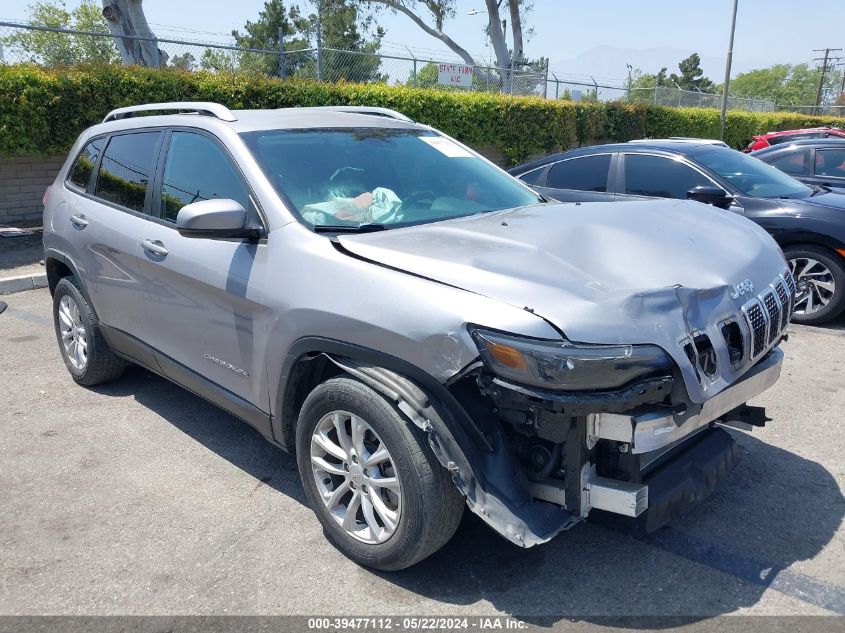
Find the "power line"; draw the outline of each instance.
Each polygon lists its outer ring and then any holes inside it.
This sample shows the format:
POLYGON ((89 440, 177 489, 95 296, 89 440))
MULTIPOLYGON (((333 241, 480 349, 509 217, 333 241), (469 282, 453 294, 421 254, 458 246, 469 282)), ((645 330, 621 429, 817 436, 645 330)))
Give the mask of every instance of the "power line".
POLYGON ((231 37, 231 33, 215 32, 195 29, 173 25, 159 23, 149 22, 150 26, 165 27, 165 30, 169 30, 175 32, 183 32, 200 34, 215 35, 231 37))

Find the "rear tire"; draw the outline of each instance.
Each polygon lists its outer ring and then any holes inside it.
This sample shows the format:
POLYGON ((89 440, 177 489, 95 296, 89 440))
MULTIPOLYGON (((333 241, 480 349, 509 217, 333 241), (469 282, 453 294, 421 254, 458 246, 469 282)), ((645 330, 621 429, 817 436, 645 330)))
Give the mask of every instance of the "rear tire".
POLYGON ((125 365, 111 350, 102 335, 96 315, 79 288, 78 283, 72 275, 61 279, 56 286, 53 297, 53 313, 55 329, 61 355, 74 381, 81 385, 92 386, 100 384, 116 379, 123 373, 125 365))
POLYGON ((829 249, 813 244, 796 244, 783 250, 798 287, 796 299, 796 312, 791 320, 796 323, 812 325, 823 323, 835 318, 845 310, 845 259, 829 249))
POLYGON ((299 470, 306 493, 328 540, 342 553, 361 565, 387 571, 406 569, 437 551, 454 535, 463 514, 464 500, 434 455, 423 432, 409 421, 389 402, 367 385, 348 377, 339 377, 328 380, 314 389, 303 404, 296 430, 296 448, 299 470), (393 488, 372 486, 385 476, 393 488))

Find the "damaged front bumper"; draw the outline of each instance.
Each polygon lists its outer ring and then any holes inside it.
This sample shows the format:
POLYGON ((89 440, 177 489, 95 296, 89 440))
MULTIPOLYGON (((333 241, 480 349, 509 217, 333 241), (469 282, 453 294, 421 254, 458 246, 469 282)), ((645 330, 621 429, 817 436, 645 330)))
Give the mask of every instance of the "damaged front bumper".
MULTIPOLYGON (((635 519, 634 523, 652 532, 702 499, 732 471, 738 455, 733 437, 718 426, 732 426, 748 430, 764 421, 763 409, 746 404, 775 384, 780 375, 784 354, 775 346, 736 382, 698 405, 684 398, 677 380, 659 376, 615 392, 584 394, 542 391, 509 384, 497 378, 477 379, 483 393, 497 404, 496 415, 517 433, 510 436, 511 447, 526 443, 529 459, 538 443, 560 444, 561 463, 538 478, 529 476, 527 484, 534 504, 523 505, 523 511, 550 503, 572 514, 558 529, 512 541, 521 545, 536 544, 586 518, 594 511, 635 519)), ((519 523, 521 512, 508 522, 519 523)))
POLYGON ((483 366, 477 366, 441 392, 422 390, 402 375, 346 358, 332 357, 333 363, 383 394, 426 434, 437 460, 448 470, 470 509, 509 541, 526 548, 544 542, 587 518, 593 509, 636 518, 653 530, 700 499, 731 471, 736 455, 733 438, 716 424, 731 422, 731 413, 775 383, 780 373, 783 353, 776 347, 734 384, 700 405, 675 402, 672 376, 659 376, 613 393, 595 394, 552 393, 511 385, 484 372, 483 366), (550 468, 531 473, 525 464, 544 447, 549 449, 550 468))
POLYGON ((727 414, 774 385, 779 379, 784 353, 776 347, 769 355, 754 366, 740 380, 703 403, 700 411, 680 421, 672 407, 665 405, 645 405, 625 414, 609 413, 591 414, 587 416, 587 442, 594 442, 600 439, 607 439, 629 444, 633 454, 647 453, 657 450, 681 440, 703 427, 727 414))

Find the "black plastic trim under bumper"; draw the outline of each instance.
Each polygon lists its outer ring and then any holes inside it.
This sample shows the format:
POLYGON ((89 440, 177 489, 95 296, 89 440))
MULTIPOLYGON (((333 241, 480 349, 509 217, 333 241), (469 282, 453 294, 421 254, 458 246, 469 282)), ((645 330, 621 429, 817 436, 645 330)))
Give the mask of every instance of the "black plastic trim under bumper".
POLYGON ((637 518, 633 519, 595 510, 590 513, 589 520, 639 535, 656 531, 701 502, 732 472, 739 459, 739 448, 732 436, 724 429, 716 427, 701 432, 689 440, 689 446, 679 447, 678 452, 653 471, 644 476, 642 482, 648 486, 648 509, 637 518))

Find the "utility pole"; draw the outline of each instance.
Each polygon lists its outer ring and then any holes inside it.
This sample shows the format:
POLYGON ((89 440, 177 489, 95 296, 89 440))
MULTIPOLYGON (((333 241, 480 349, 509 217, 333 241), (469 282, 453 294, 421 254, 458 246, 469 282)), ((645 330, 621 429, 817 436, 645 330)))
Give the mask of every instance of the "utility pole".
POLYGON ((738 0, 734 0, 733 4, 731 25, 728 49, 726 59, 725 75, 724 79, 720 118, 721 128, 721 140, 725 139, 726 118, 726 114, 728 99, 728 93, 732 60, 732 56, 738 4, 738 0))
POLYGON ((632 72, 633 68, 631 64, 626 64, 628 72, 627 93, 627 99, 630 103, 631 99, 632 79, 632 72))
POLYGON ((815 104, 813 110, 813 115, 817 114, 819 106, 821 105, 822 96, 824 87, 824 81, 831 52, 841 52, 842 49, 835 49, 828 48, 824 49, 814 49, 814 52, 824 52, 824 58, 815 58, 814 61, 822 61, 821 75, 819 82, 815 104))
MULTIPOLYGON (((839 65, 841 65, 843 70, 842 75, 842 82, 840 90, 840 95, 844 93, 845 93, 845 62, 844 62, 839 65)), ((2 54, 0 54, 0 61, 2 61, 2 54)), ((2 51, 2 49, 0 46, 0 51, 2 51)))
POLYGON ((317 76, 317 80, 322 83, 323 80, 323 61, 322 38, 321 16, 322 10, 322 1, 318 0, 317 5, 316 30, 316 46, 317 76))
POLYGON ((839 93, 836 95, 837 99, 840 95, 845 94, 845 62, 839 60, 844 59, 840 57, 837 59, 838 63, 834 64, 834 68, 839 65, 842 69, 842 79, 840 88, 839 93))
POLYGON ((285 54, 284 39, 284 35, 282 27, 278 27, 278 39, 279 61, 279 78, 285 78, 285 54))

